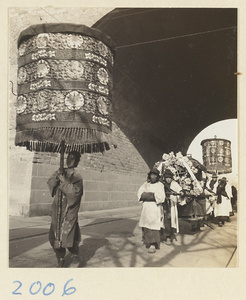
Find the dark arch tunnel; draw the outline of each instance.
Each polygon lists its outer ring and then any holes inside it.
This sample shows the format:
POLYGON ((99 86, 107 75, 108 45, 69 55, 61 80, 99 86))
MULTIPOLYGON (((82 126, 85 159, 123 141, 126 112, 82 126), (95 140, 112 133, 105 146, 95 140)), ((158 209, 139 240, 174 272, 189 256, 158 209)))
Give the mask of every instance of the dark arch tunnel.
POLYGON ((113 120, 129 138, 148 165, 152 165, 163 152, 180 151, 185 154, 191 142, 200 131, 214 122, 237 117, 237 56, 237 9, 224 8, 125 8, 123 9, 115 9, 106 15, 93 26, 110 36, 116 44, 116 57, 114 75, 114 113, 113 120))

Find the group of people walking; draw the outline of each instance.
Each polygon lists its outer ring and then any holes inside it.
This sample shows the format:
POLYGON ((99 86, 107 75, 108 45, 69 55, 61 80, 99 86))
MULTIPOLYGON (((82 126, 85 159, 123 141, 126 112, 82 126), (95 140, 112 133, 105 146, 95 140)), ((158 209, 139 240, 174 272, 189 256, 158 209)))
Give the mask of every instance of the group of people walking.
MULTIPOLYGON (((183 206, 188 206, 190 202, 190 198, 186 196, 186 192, 174 179, 174 175, 170 169, 166 169, 164 173, 160 176, 160 171, 155 167, 148 172, 147 179, 137 192, 138 201, 143 204, 139 224, 142 229, 142 239, 147 248, 149 253, 155 253, 156 249, 160 249, 161 241, 170 244, 176 238, 175 233, 179 233, 179 215, 178 208, 183 206)), ((49 234, 49 241, 56 255, 58 267, 63 267, 65 263, 66 248, 71 254, 73 264, 79 264, 80 262, 78 245, 81 240, 80 231, 78 221, 78 214, 83 193, 83 179, 76 169, 80 161, 80 153, 73 151, 68 154, 66 161, 67 167, 62 170, 58 170, 49 178, 48 183, 51 195, 54 199, 52 206, 51 224, 49 234), (59 198, 61 202, 59 205, 59 198)), ((204 216, 213 215, 218 221, 218 226, 223 226, 225 221, 229 221, 229 217, 232 210, 231 200, 232 196, 232 190, 224 176, 219 181, 216 174, 213 174, 212 179, 208 182, 203 180, 203 191, 197 198, 196 213, 204 216)))
MULTIPOLYGON (((159 170, 153 167, 148 174, 146 182, 140 187, 137 193, 138 202, 142 203, 142 209, 139 224, 142 229, 142 241, 146 246, 149 253, 155 253, 156 249, 160 249, 160 243, 163 242, 170 245, 174 239, 176 240, 175 233, 179 233, 179 217, 178 208, 187 205, 191 202, 191 197, 187 197, 186 193, 178 183, 174 179, 174 175, 168 168, 161 176, 159 170)), ((202 191, 199 197, 193 198, 196 202, 196 210, 195 214, 202 216, 206 219, 209 217, 213 217, 221 228, 225 221, 230 221, 230 215, 233 212, 231 202, 232 194, 232 190, 225 177, 218 179, 217 174, 213 174, 210 182, 206 179, 201 181, 202 191)))

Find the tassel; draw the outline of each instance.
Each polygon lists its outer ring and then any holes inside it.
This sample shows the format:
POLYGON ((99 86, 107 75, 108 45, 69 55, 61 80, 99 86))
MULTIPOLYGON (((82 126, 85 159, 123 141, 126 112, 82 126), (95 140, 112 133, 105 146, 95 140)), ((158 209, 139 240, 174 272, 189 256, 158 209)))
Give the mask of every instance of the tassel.
POLYGON ((111 135, 94 129, 80 128, 38 128, 40 129, 30 130, 17 131, 15 141, 15 145, 20 146, 25 146, 28 150, 32 151, 43 152, 60 152, 61 148, 60 143, 62 139, 65 139, 67 145, 66 148, 66 152, 73 150, 79 151, 81 153, 103 152, 110 149, 110 145, 116 146, 111 135), (42 136, 44 140, 38 140, 42 136))

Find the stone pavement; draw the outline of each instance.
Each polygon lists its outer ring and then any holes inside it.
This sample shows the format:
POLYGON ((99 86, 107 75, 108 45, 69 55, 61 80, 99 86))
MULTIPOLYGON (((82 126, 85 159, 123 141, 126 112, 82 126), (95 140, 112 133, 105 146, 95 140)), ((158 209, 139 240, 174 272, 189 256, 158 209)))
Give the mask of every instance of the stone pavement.
MULTIPOLYGON (((79 213, 79 220, 82 236, 82 242, 80 246, 81 263, 75 267, 92 268, 123 267, 164 267, 171 268, 175 267, 188 268, 206 268, 215 267, 219 268, 228 267, 233 268, 237 267, 237 215, 231 216, 231 223, 226 223, 222 228, 215 225, 213 230, 205 225, 198 231, 191 231, 191 225, 185 219, 180 219, 180 233, 176 235, 178 239, 171 245, 161 244, 161 249, 157 250, 155 254, 149 254, 146 248, 141 242, 141 229, 138 224, 141 209, 141 205, 139 206, 99 211, 83 212, 79 213)), ((47 233, 49 228, 50 220, 50 216, 34 217, 29 218, 25 217, 10 216, 9 226, 10 232, 10 252, 12 255, 9 263, 9 267, 17 268, 21 267, 34 268, 44 267, 45 268, 51 268, 55 267, 56 262, 53 251, 50 246, 47 233), (18 253, 19 242, 23 244, 24 249, 18 253)), ((65 267, 71 267, 71 256, 68 252, 66 259, 66 263, 65 267)))

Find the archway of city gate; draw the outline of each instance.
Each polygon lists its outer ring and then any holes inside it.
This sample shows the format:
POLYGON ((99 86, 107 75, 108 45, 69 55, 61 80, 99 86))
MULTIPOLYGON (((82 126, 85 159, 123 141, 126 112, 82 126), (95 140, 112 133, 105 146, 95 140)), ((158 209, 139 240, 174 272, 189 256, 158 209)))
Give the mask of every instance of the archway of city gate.
POLYGON ((216 122, 237 117, 237 78, 235 74, 237 70, 237 9, 197 8, 128 8, 124 9, 114 9, 92 26, 99 29, 110 36, 116 44, 116 55, 114 77, 114 121, 127 136, 150 167, 162 153, 172 151, 185 153, 195 136, 204 128, 216 122))

